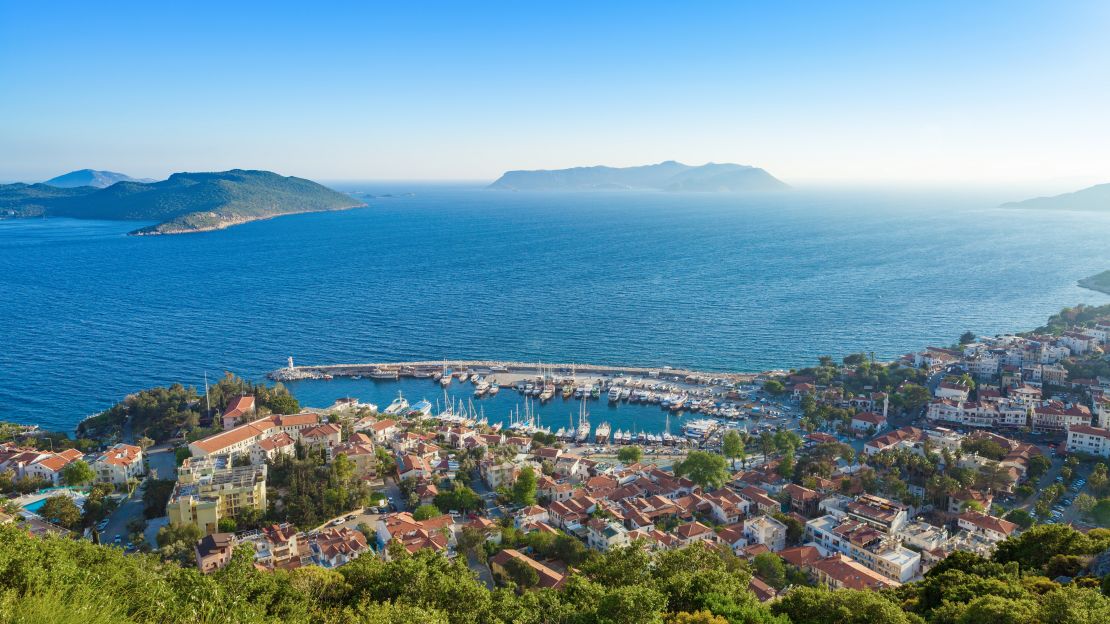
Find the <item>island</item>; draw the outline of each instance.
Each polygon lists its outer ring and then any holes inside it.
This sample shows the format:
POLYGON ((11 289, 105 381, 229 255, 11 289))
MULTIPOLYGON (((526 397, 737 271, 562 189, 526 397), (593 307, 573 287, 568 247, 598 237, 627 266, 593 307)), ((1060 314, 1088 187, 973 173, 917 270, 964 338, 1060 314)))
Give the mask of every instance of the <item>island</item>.
POLYGON ((43 184, 50 186, 62 188, 72 188, 84 186, 89 186, 97 188, 105 188, 120 181, 148 183, 156 181, 148 178, 142 179, 134 178, 125 174, 104 170, 80 169, 46 180, 43 184))
POLYGON ((1110 294, 1110 269, 1095 275, 1078 280, 1078 285, 1084 288, 1101 292, 1106 294, 1110 294))
POLYGON ((530 191, 582 191, 605 190, 615 191, 646 190, 714 192, 755 192, 783 190, 789 187, 761 168, 728 163, 710 163, 699 166, 692 166, 673 161, 668 161, 657 164, 620 168, 604 166, 580 167, 556 170, 530 170, 508 171, 487 188, 499 190, 530 191))
POLYGON ((103 188, 88 186, 65 188, 44 184, 17 184, 0 185, 0 218, 55 217, 156 222, 131 232, 132 235, 176 234, 217 230, 248 222, 299 213, 339 210, 365 206, 361 201, 306 179, 282 176, 268 171, 234 169, 229 171, 202 173, 175 173, 166 180, 151 183, 120 181, 103 188))
POLYGON ((1085 211, 1110 211, 1110 183, 1092 186, 1078 191, 1052 196, 1040 197, 1002 204, 1001 208, 1039 209, 1085 211))

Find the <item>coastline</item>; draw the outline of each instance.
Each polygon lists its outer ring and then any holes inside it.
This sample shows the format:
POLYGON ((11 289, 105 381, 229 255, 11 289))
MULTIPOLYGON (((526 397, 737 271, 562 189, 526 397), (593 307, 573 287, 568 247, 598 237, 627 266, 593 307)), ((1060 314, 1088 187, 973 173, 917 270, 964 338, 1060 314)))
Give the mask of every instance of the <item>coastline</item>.
POLYGON ((1078 280, 1077 285, 1086 289, 1105 294, 1110 295, 1110 269, 1101 273, 1078 280))
MULTIPOLYGON (((127 236, 151 236, 174 235, 209 232, 222 230, 252 222, 263 221, 286 216, 324 212, 335 212, 367 207, 365 203, 345 207, 317 210, 306 210, 259 216, 228 218, 221 218, 217 223, 207 226, 192 228, 158 229, 172 222, 165 222, 128 232, 127 236)), ((192 214, 208 214, 215 218, 218 214, 209 212, 192 214)))

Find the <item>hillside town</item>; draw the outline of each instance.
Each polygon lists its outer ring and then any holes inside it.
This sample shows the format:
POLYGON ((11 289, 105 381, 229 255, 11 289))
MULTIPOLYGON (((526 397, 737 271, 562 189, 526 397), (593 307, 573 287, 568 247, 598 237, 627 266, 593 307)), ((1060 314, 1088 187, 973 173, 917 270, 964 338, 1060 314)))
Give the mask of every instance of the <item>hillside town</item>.
POLYGON ((132 519, 113 542, 130 551, 157 550, 210 574, 229 564, 238 548, 248 550, 258 570, 291 570, 311 565, 333 570, 364 556, 390 559, 427 550, 464 562, 489 588, 507 584, 520 589, 561 588, 589 558, 629 546, 655 552, 702 546, 729 553, 752 569, 749 588, 763 602, 803 585, 873 591, 912 583, 961 550, 989 558, 998 545, 1037 524, 1067 524, 1083 531, 1110 524, 1110 487, 1106 466, 1110 453, 1110 316, 1072 324, 1056 335, 962 336, 958 345, 930 347, 887 364, 852 355, 841 364, 822 357, 818 367, 759 375, 747 391, 781 407, 793 425, 750 429, 724 422, 709 435, 649 454, 639 446, 560 440, 541 431, 527 432, 418 411, 385 414, 351 400, 285 415, 264 410, 250 393, 227 397, 207 436, 155 445, 115 442, 99 451, 43 450, 14 442, 0 443, 0 487, 15 493, 0 520, 24 523, 32 532, 74 534, 103 543, 121 522, 116 517, 163 482, 166 490, 149 522, 132 519), (61 498, 83 504, 113 497, 121 502, 91 524, 60 516, 61 498))

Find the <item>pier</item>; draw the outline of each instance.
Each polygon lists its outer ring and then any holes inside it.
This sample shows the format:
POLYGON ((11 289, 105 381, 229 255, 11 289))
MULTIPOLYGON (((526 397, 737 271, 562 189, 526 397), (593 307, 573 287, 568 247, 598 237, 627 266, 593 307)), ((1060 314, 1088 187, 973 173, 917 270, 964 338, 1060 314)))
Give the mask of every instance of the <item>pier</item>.
POLYGON ((625 375, 709 384, 714 380, 725 380, 729 383, 751 383, 763 373, 704 371, 666 366, 656 367, 641 367, 568 363, 549 363, 485 360, 436 360, 295 366, 291 357, 290 364, 267 374, 270 379, 276 381, 291 381, 348 377, 390 378, 423 376, 447 368, 453 370, 469 370, 485 375, 493 374, 510 378, 522 375, 538 375, 555 372, 564 375, 593 375, 607 377, 625 375))

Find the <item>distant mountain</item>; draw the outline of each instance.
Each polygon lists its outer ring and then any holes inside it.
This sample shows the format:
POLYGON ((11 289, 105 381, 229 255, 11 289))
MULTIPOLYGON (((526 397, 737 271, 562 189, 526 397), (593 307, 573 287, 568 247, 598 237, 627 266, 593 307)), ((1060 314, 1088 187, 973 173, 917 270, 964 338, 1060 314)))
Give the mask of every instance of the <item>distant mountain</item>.
POLYGON ((50 186, 62 188, 71 188, 85 186, 89 186, 97 188, 105 188, 120 181, 137 182, 154 182, 150 179, 136 179, 121 173, 88 169, 83 169, 64 174, 50 179, 43 183, 50 186))
POLYGON ((1041 197, 1003 204, 1002 208, 1042 209, 1061 210, 1098 211, 1110 211, 1110 184, 1101 184, 1074 192, 1048 197, 1041 197))
POLYGON ((672 161, 657 164, 622 168, 599 166, 552 170, 508 171, 488 187, 492 189, 552 191, 615 190, 647 190, 725 192, 767 191, 784 189, 789 187, 762 169, 745 165, 711 163, 700 166, 692 166, 672 161))
POLYGON ((167 180, 151 183, 122 181, 102 189, 91 187, 59 188, 42 184, 22 184, 0 185, 0 218, 55 216, 90 219, 156 221, 155 225, 136 230, 133 234, 166 234, 215 230, 246 222, 289 214, 347 209, 365 205, 360 201, 311 181, 294 177, 284 177, 268 171, 232 170, 213 173, 175 173, 167 180))

